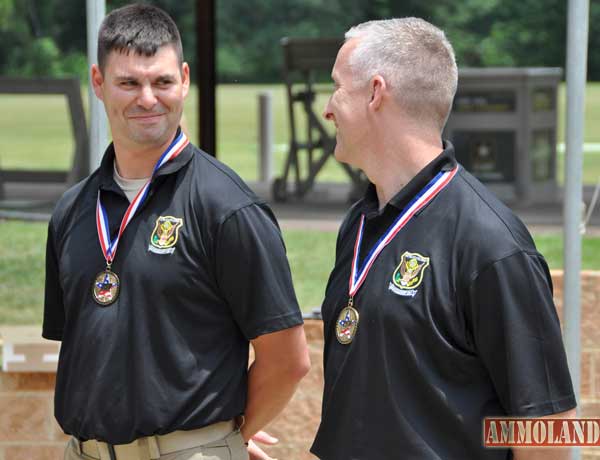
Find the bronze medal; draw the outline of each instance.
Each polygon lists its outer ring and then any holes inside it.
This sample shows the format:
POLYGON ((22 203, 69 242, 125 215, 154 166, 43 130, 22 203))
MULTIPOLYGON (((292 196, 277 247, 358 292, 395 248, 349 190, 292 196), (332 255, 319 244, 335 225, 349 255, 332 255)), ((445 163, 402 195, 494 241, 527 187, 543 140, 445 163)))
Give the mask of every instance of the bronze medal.
POLYGON ((348 306, 341 310, 336 323, 336 337, 339 343, 345 345, 350 344, 353 340, 356 334, 359 322, 359 312, 349 304, 348 306))
POLYGON ((98 274, 94 280, 92 292, 95 301, 102 306, 107 306, 115 302, 118 297, 120 288, 120 282, 118 276, 108 268, 98 274))

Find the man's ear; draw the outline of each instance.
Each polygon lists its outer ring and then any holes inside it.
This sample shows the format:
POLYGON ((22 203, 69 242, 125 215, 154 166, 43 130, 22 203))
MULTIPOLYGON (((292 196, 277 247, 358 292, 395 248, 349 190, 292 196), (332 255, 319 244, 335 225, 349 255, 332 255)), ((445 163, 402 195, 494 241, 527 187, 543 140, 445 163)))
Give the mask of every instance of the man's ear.
POLYGON ((188 93, 190 84, 190 71, 189 66, 187 62, 184 62, 182 65, 181 75, 182 75, 183 96, 186 97, 188 93))
POLYGON ((380 75, 376 75, 370 79, 369 87, 370 95, 369 108, 373 110, 379 110, 383 102, 384 94, 387 90, 387 85, 384 78, 380 75))
POLYGON ((98 99, 103 100, 103 96, 101 87, 104 81, 104 78, 97 64, 93 64, 91 68, 90 77, 91 75, 91 82, 94 92, 98 99))

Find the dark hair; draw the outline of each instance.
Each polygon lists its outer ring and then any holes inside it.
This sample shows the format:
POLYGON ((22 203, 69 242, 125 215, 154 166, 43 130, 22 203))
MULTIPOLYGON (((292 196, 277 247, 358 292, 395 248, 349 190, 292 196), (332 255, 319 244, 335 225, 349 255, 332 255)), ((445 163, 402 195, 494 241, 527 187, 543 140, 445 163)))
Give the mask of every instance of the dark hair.
POLYGON ((180 65, 183 61, 183 53, 180 35, 176 25, 169 15, 162 10, 154 6, 143 4, 132 4, 114 10, 104 18, 99 31, 97 55, 100 71, 104 70, 107 58, 111 51, 115 51, 127 54, 132 50, 139 55, 153 56, 161 46, 172 45, 175 49, 180 65))

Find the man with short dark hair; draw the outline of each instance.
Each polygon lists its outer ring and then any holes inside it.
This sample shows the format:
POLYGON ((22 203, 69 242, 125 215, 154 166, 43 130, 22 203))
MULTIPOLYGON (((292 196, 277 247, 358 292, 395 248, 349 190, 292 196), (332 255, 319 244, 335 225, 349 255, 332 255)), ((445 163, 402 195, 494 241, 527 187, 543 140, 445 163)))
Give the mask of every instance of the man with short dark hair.
POLYGON ((64 458, 109 460, 192 459, 236 460, 268 458, 250 439, 282 410, 309 366, 306 342, 281 235, 271 210, 256 197, 232 170, 190 144, 179 125, 190 82, 189 67, 183 60, 180 37, 174 22, 160 9, 145 5, 132 5, 113 11, 104 20, 99 33, 98 64, 91 67, 91 85, 105 106, 113 139, 98 170, 64 194, 53 213, 48 232, 43 337, 62 341, 56 384, 55 415, 64 431, 72 436, 64 458), (248 370, 249 342, 253 345, 256 358, 248 370))
POLYGON ((483 419, 488 416, 534 416, 573 417, 576 404, 551 291, 551 280, 546 262, 538 252, 527 230, 514 214, 456 162, 452 145, 440 139, 457 86, 457 69, 452 47, 441 30, 418 17, 367 22, 349 30, 331 73, 336 86, 323 115, 337 126, 335 158, 362 170, 372 183, 363 198, 349 211, 338 233, 335 265, 330 276, 322 309, 325 333, 323 417, 311 451, 322 460, 418 459, 422 460, 527 459, 567 459, 569 449, 484 449, 483 444, 483 419))

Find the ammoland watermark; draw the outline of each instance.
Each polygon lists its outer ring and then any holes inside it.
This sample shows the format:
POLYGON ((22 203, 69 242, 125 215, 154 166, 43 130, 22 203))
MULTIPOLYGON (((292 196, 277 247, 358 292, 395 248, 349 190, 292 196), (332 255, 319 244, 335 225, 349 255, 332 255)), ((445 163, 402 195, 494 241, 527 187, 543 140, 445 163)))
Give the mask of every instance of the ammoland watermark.
POLYGON ((575 418, 571 419, 557 418, 505 418, 485 418, 483 425, 483 442, 485 447, 547 447, 551 446, 558 447, 563 446, 600 447, 600 418, 575 418))

